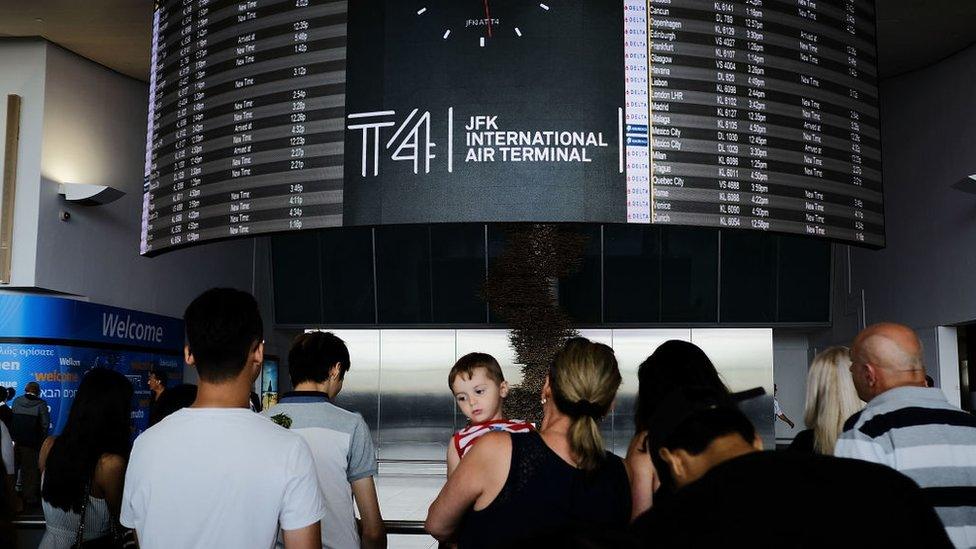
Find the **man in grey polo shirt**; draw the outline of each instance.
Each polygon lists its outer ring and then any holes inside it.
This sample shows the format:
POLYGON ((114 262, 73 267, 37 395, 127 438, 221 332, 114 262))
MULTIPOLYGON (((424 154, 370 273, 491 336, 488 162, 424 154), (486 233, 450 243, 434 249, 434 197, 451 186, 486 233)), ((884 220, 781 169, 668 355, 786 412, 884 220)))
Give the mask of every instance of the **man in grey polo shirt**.
POLYGON ((348 350, 342 340, 331 333, 313 332, 299 335, 294 341, 288 355, 288 368, 294 391, 283 395, 277 404, 262 414, 301 435, 311 448, 321 489, 326 501, 326 515, 322 520, 322 547, 335 549, 386 548, 386 537, 373 480, 377 472, 376 454, 369 430, 361 415, 338 407, 331 402, 341 390, 344 376, 351 366, 348 350), (361 539, 353 508, 353 497, 361 517, 361 539))

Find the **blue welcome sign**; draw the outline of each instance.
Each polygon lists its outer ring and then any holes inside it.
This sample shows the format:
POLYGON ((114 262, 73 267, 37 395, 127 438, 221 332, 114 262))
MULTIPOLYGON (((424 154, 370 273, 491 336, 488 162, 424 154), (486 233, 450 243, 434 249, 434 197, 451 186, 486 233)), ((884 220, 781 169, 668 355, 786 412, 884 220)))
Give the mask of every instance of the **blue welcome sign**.
POLYGON ((0 338, 25 338, 129 345, 144 348, 175 352, 182 348, 184 340, 182 320, 175 318, 68 299, 43 296, 19 295, 0 295, 0 338))
POLYGON ((173 383, 182 380, 183 321, 179 319, 67 299, 42 296, 0 295, 0 386, 14 387, 18 395, 23 394, 25 385, 32 381, 37 382, 50 409, 52 434, 59 434, 66 423, 71 404, 84 373, 95 367, 103 367, 122 373, 133 383, 134 397, 132 417, 135 435, 147 428, 150 397, 147 381, 149 370, 155 370, 173 383))

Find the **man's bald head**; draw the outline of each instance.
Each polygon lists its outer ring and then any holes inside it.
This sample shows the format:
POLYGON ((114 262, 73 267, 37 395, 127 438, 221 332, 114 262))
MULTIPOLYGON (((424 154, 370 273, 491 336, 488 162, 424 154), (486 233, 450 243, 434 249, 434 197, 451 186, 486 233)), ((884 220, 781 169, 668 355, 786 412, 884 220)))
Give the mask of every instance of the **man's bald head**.
POLYGON ((879 323, 868 327, 857 335, 853 343, 851 352, 852 362, 851 370, 859 396, 866 401, 889 389, 901 386, 925 386, 924 379, 925 374, 922 358, 922 345, 913 330, 903 325, 892 323, 879 323))

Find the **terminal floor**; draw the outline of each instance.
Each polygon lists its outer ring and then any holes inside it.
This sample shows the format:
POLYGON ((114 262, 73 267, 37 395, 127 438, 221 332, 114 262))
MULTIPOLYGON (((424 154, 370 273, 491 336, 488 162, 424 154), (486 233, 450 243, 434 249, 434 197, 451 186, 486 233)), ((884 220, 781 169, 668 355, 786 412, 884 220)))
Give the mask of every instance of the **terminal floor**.
MULTIPOLYGON (((384 520, 411 521, 424 521, 430 504, 436 497, 445 481, 446 473, 445 464, 399 463, 380 463, 379 474, 375 479, 380 507, 384 520)), ((436 549, 437 541, 425 534, 402 534, 388 536, 389 549, 436 549)))

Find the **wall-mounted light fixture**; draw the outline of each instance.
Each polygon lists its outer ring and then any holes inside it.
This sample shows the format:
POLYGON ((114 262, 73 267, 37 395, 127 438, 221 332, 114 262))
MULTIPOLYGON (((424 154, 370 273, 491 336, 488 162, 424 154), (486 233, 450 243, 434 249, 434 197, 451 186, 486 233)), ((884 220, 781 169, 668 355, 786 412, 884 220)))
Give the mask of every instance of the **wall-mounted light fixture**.
POLYGON ((950 186, 954 189, 973 194, 976 194, 976 174, 972 174, 965 177, 950 186))
POLYGON ((66 201, 76 204, 83 205, 100 205, 112 202, 124 196, 124 192, 109 186, 89 184, 61 183, 59 186, 59 194, 63 196, 66 201))

